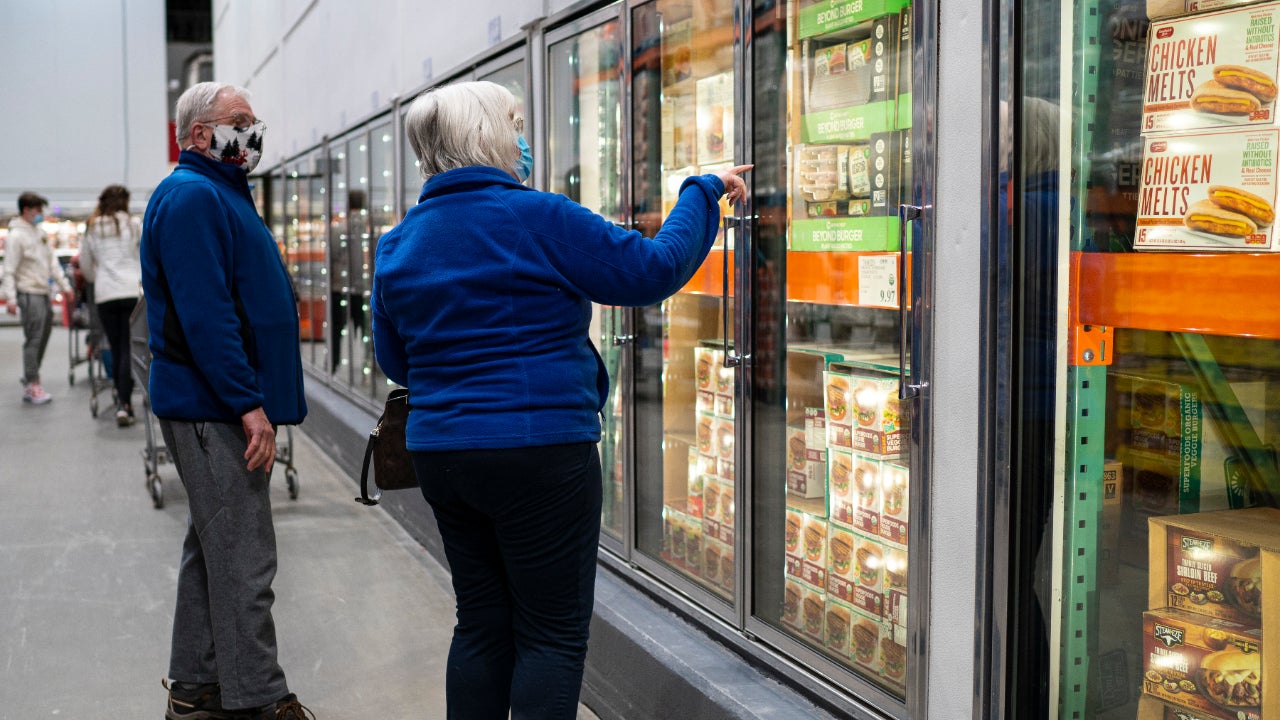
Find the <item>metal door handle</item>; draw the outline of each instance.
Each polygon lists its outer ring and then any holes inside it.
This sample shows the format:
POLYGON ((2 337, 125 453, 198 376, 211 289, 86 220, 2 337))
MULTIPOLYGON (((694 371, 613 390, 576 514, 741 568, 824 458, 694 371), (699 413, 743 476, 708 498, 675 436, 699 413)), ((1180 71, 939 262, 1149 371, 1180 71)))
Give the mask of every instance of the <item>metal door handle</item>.
POLYGON ((903 204, 898 207, 899 227, 899 332, 899 399, 904 400, 917 397, 923 385, 910 383, 918 369, 914 364, 908 365, 907 348, 912 335, 911 328, 920 311, 919 302, 915 299, 920 296, 920 284, 918 279, 920 264, 914 256, 915 242, 908 242, 912 235, 908 228, 921 217, 921 206, 903 204), (905 291, 908 266, 911 274, 910 297, 905 291), (909 298, 914 313, 910 324, 907 317, 909 298))
MULTIPOLYGON (((722 250, 722 317, 724 337, 723 344, 723 365, 727 368, 737 367, 741 365, 746 356, 742 354, 735 353, 730 342, 729 293, 729 236, 731 224, 737 224, 738 232, 735 238, 735 260, 734 267, 735 271, 741 267, 740 261, 743 250, 739 241, 742 237, 741 228, 745 218, 731 215, 727 215, 723 218, 724 242, 722 250)), ((733 339, 736 345, 738 334, 736 324, 732 326, 735 330, 733 339)))

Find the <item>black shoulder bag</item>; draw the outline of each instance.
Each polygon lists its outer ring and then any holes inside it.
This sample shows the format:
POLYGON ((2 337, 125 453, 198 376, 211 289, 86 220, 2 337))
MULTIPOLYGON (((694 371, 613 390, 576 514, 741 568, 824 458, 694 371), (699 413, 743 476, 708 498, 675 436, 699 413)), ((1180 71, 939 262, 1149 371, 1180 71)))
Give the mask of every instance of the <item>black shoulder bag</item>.
POLYGON ((383 413, 374 429, 370 432, 361 470, 360 485, 361 496, 356 501, 369 506, 377 505, 384 490, 417 488, 418 484, 410 453, 406 447, 406 427, 409 410, 408 389, 398 388, 389 393, 383 413), (369 474, 371 459, 374 467, 374 480, 377 490, 375 496, 369 497, 369 474))

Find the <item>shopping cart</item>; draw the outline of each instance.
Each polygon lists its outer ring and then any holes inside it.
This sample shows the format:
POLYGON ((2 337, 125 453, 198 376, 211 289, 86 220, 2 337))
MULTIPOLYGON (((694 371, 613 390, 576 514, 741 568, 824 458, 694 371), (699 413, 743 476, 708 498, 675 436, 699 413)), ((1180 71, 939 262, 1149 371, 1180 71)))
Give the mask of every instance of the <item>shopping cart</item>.
POLYGON ((94 300, 93 285, 77 281, 74 297, 64 297, 63 323, 68 327, 68 382, 73 386, 76 381, 76 366, 86 364, 90 390, 90 410, 93 417, 98 417, 99 393, 110 392, 113 405, 117 401, 111 370, 110 352, 94 300))
MULTIPOLYGON (((146 480, 146 487, 157 510, 164 507, 164 487, 159 472, 160 465, 173 461, 160 438, 150 410, 149 389, 149 372, 152 357, 148 343, 148 329, 145 297, 137 303, 130 317, 131 366, 135 379, 142 391, 143 421, 147 446, 142 451, 146 480)), ((293 464, 293 438, 291 426, 285 426, 286 438, 283 443, 277 441, 275 457, 276 463, 283 464, 288 495, 291 500, 297 500, 300 485, 297 471, 293 464)))

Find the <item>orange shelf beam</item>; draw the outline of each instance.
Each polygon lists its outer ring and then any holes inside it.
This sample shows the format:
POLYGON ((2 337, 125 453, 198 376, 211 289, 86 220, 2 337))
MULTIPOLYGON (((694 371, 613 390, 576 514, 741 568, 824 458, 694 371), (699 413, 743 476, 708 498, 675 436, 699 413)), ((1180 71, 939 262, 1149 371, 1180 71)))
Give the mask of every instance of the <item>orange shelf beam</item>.
MULTIPOLYGON (((897 256, 897 252, 788 252, 786 262, 786 293, 787 301, 839 305, 858 305, 859 295, 858 269, 860 256, 897 256)), ((686 293, 720 295, 723 289, 724 251, 713 249, 697 272, 681 291, 686 293)), ((733 252, 729 251, 729 271, 733 273, 734 261, 733 252)), ((734 293, 731 279, 730 296, 734 293)))
POLYGON ((1280 254, 1090 253, 1073 252, 1071 258, 1072 297, 1076 298, 1075 314, 1081 324, 1123 328, 1229 336, 1280 339, 1280 254))

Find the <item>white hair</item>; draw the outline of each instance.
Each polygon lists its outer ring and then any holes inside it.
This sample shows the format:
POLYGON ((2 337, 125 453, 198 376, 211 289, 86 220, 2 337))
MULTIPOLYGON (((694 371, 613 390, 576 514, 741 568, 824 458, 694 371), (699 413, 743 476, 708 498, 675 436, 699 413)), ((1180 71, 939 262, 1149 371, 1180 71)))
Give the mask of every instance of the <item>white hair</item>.
POLYGON ((201 82, 185 90, 176 103, 175 138, 179 148, 185 148, 190 135, 192 124, 201 119, 208 119, 217 104, 218 96, 225 91, 238 96, 248 102, 251 96, 248 90, 231 84, 215 82, 201 82))
POLYGON ((513 174, 521 153, 516 141, 523 118, 519 117, 516 98, 510 91, 498 84, 486 81, 457 82, 428 90, 412 102, 405 119, 407 137, 418 161, 423 179, 455 168, 474 166, 492 166, 513 174))

